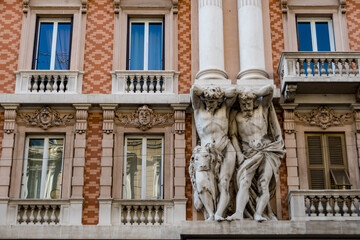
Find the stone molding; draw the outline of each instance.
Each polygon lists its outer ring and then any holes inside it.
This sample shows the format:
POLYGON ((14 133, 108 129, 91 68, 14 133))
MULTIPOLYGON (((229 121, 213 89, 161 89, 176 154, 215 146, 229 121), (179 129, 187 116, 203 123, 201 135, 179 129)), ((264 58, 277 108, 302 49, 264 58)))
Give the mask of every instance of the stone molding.
POLYGON ((81 0, 82 7, 81 8, 81 12, 84 14, 88 13, 87 12, 87 10, 88 0, 81 0))
POLYGON ((288 1, 286 0, 281 0, 281 9, 283 14, 286 14, 288 10, 288 1))
POLYGON ((265 70, 259 69, 247 69, 238 73, 237 78, 238 79, 242 80, 247 79, 269 79, 269 75, 268 74, 265 70))
POLYGON ((134 126, 137 128, 141 129, 143 131, 150 129, 155 126, 159 126, 172 125, 174 122, 174 114, 172 113, 154 113, 154 111, 146 105, 142 105, 144 106, 138 108, 135 113, 122 113, 118 112, 117 111, 116 116, 122 125, 129 126, 134 126))
POLYGON ((220 69, 207 69, 200 71, 197 73, 195 78, 198 79, 207 79, 205 78, 214 79, 218 78, 223 79, 228 79, 228 76, 226 72, 220 69), (206 75, 205 76, 205 77, 202 76, 206 75))
POLYGON ((114 0, 114 12, 115 14, 119 14, 120 10, 120 0, 114 0))
POLYGON ((346 121, 352 117, 352 114, 350 113, 341 114, 337 113, 332 109, 326 106, 321 106, 316 109, 313 110, 309 113, 300 113, 296 111, 295 114, 298 119, 308 125, 321 127, 322 129, 326 129, 332 126, 343 126, 346 121))
POLYGON ((208 6, 213 6, 217 7, 222 8, 222 0, 199 0, 199 8, 200 8, 208 6))
POLYGON ((76 119, 75 132, 79 134, 85 133, 87 130, 87 126, 88 110, 91 105, 92 104, 74 104, 73 106, 75 107, 76 111, 76 119))
POLYGON ((73 114, 63 115, 61 115, 56 111, 50 107, 46 106, 43 106, 32 114, 28 114, 22 113, 18 114, 19 120, 19 122, 23 122, 24 123, 28 126, 37 126, 43 129, 43 130, 47 130, 48 128, 60 126, 66 126, 70 121, 70 120, 74 118, 73 114))
POLYGON ((27 14, 29 8, 30 2, 30 0, 23 0, 23 13, 26 14, 27 14))
POLYGON ((250 6, 261 7, 261 0, 238 0, 238 8, 240 8, 250 6))
POLYGON ((113 133, 114 127, 115 110, 117 106, 117 104, 101 104, 100 106, 102 107, 103 111, 103 132, 107 134, 113 133))
POLYGON ((284 132, 288 134, 291 134, 295 132, 294 112, 294 110, 292 109, 285 109, 284 112, 284 132))
POLYGON ((2 104, 2 106, 5 110, 4 115, 4 132, 8 134, 13 133, 15 129, 16 121, 16 117, 17 113, 16 112, 19 105, 20 104, 2 104))

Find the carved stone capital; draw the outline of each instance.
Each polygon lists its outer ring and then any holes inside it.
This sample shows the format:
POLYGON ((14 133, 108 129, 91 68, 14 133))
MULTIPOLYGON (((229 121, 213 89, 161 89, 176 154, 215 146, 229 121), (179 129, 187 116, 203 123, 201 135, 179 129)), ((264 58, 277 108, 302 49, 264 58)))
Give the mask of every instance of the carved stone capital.
POLYGON ((328 127, 335 126, 341 126, 352 117, 352 113, 339 114, 337 113, 332 109, 326 106, 321 106, 313 110, 309 113, 303 113, 295 112, 296 117, 301 121, 308 125, 321 127, 323 129, 327 129, 328 127))
POLYGON ((29 8, 30 2, 30 0, 23 0, 23 13, 26 14, 27 14, 29 8))
POLYGON ((284 101, 287 103, 289 103, 294 102, 296 94, 297 86, 296 84, 289 84, 291 85, 286 85, 284 93, 284 97, 285 97, 284 101))
POLYGON ((88 0, 81 0, 81 4, 82 4, 81 8, 81 12, 84 14, 88 13, 87 12, 87 10, 88 0))
POLYGON ((340 6, 340 7, 342 14, 345 14, 347 10, 346 9, 346 0, 339 0, 340 6))
POLYGON ((281 0, 281 9, 283 14, 286 14, 288 10, 288 1, 286 0, 281 0))
POLYGON ((285 109, 284 112, 284 132, 288 134, 291 134, 295 132, 295 128, 294 113, 294 109, 285 109))
POLYGON ((136 112, 134 113, 122 113, 118 112, 117 111, 116 116, 120 122, 122 124, 126 126, 134 126, 144 131, 149 129, 155 126, 161 126, 172 125, 174 122, 174 114, 170 113, 154 113, 154 111, 146 105, 143 106, 138 108, 136 112))
POLYGON ((87 131, 87 127, 88 109, 90 108, 91 104, 73 104, 76 110, 76 119, 75 132, 79 134, 85 133, 87 131))
POLYGON ((120 0, 114 0, 114 12, 115 14, 119 14, 120 10, 120 0))
POLYGON ((173 107, 175 111, 174 115, 175 119, 175 126, 174 126, 176 134, 181 134, 185 133, 185 126, 186 108, 190 105, 188 104, 172 104, 171 106, 173 107))
POLYGON ((28 114, 22 113, 23 114, 18 114, 19 120, 19 121, 24 123, 28 126, 37 126, 45 130, 52 127, 62 126, 66 126, 66 124, 70 122, 70 120, 74 118, 73 114, 64 115, 60 115, 58 112, 51 108, 47 106, 44 106, 37 110, 32 114, 28 114))
POLYGON ((103 110, 103 132, 107 134, 113 133, 114 127, 115 109, 116 111, 117 105, 118 104, 100 104, 103 110))
POLYGON ((2 104, 2 106, 5 110, 4 115, 4 133, 9 134, 14 132, 16 123, 17 107, 18 109, 19 104, 2 104))
POLYGON ((173 8, 173 14, 177 14, 178 12, 178 0, 172 0, 173 8))

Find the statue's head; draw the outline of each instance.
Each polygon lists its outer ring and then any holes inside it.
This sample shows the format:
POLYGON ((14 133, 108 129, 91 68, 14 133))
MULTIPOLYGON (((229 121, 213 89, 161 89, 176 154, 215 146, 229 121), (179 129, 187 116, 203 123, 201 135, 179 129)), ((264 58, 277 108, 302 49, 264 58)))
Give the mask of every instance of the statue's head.
POLYGON ((214 86, 210 86, 206 88, 205 87, 202 99, 206 107, 206 110, 210 112, 214 111, 221 106, 221 105, 224 101, 224 91, 219 87, 214 86))
POLYGON ((214 156, 204 147, 202 146, 196 146, 193 150, 193 154, 191 158, 191 161, 194 166, 196 172, 197 171, 209 171, 211 168, 211 161, 212 161, 214 156))
POLYGON ((252 115, 252 111, 257 107, 256 100, 257 102, 257 96, 248 88, 244 88, 239 91, 238 98, 241 110, 243 112, 250 116, 252 115))
POLYGON ((144 106, 138 108, 137 113, 138 113, 139 121, 141 124, 145 125, 149 123, 150 123, 151 119, 151 116, 153 112, 148 106, 144 105, 144 106))

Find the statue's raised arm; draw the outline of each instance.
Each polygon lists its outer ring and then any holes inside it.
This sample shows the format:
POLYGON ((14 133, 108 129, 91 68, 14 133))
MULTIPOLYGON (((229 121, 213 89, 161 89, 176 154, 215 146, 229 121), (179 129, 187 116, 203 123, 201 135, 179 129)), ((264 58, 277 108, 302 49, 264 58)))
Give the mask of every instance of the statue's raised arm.
POLYGON ((237 90, 235 86, 233 86, 226 88, 224 91, 226 100, 225 102, 226 106, 230 109, 232 107, 236 100, 237 94, 237 90))
POLYGON ((194 84, 190 91, 191 98, 193 109, 199 109, 201 106, 201 96, 203 95, 204 89, 199 86, 195 84, 194 84))
POLYGON ((271 85, 267 85, 259 89, 254 91, 254 93, 257 97, 258 98, 262 97, 262 99, 261 103, 264 108, 268 108, 272 102, 273 96, 273 91, 274 93, 273 86, 271 85))

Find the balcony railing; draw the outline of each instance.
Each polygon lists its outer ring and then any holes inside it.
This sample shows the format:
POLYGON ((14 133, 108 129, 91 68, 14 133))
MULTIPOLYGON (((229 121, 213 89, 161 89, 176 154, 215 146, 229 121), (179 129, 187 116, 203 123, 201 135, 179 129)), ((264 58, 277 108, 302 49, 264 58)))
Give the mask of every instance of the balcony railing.
POLYGON ((288 199, 290 210, 290 219, 293 220, 360 220, 360 190, 300 190, 296 191, 289 191, 288 199))
POLYGON ((134 94, 177 94, 178 90, 178 81, 179 73, 174 71, 116 71, 111 73, 112 77, 112 93, 115 94, 123 93, 134 94))
POLYGON ((53 94, 72 94, 81 93, 83 72, 76 71, 62 70, 22 70, 17 72, 16 73, 16 86, 15 93, 27 93, 36 94, 40 93, 53 94))

